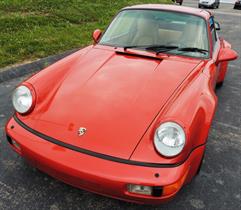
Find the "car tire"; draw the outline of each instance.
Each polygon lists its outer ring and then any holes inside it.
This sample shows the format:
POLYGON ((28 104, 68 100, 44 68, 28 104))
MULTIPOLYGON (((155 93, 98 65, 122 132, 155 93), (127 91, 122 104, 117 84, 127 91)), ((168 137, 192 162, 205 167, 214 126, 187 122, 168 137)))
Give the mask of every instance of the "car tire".
POLYGON ((199 3, 198 8, 202 8, 202 7, 199 3))
POLYGON ((204 160, 205 151, 204 153, 201 160, 198 168, 196 174, 196 176, 199 175, 200 172, 203 164, 203 158, 204 160))
POLYGON ((222 81, 216 84, 216 88, 221 88, 223 85, 224 81, 222 81))

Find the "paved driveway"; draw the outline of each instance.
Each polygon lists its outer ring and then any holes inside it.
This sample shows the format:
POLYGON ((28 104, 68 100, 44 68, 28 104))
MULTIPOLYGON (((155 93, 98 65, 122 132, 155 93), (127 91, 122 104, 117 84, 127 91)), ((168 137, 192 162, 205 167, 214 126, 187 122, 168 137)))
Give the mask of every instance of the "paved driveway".
MULTIPOLYGON (((49 209, 53 210, 64 209, 138 209, 208 209, 216 210, 241 209, 241 64, 240 59, 230 65, 228 74, 223 87, 217 90, 217 94, 219 98, 219 104, 209 137, 206 153, 202 170, 199 176, 194 179, 192 183, 183 188, 176 198, 170 203, 160 206, 153 207, 136 205, 104 197, 71 187, 54 179, 35 169, 30 166, 10 149, 5 140, 3 129, 6 121, 12 113, 12 107, 10 101, 11 93, 14 88, 24 77, 17 78, 0 84, 0 187, 0 209, 49 209)), ((221 5, 220 9, 213 11, 216 15, 216 20, 220 22, 222 27, 220 35, 225 37, 241 55, 241 11, 234 11, 231 5, 221 5)), ((184 5, 193 6, 197 7, 197 1, 184 1, 184 5)))

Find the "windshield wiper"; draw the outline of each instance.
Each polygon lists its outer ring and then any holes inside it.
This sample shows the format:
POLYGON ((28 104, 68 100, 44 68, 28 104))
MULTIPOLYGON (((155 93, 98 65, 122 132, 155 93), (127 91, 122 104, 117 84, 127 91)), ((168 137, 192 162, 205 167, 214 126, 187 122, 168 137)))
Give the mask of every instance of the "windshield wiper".
POLYGON ((123 47, 125 52, 127 49, 136 48, 143 49, 149 51, 153 51, 158 55, 159 53, 166 52, 173 50, 175 50, 183 52, 196 52, 204 54, 206 54, 210 51, 204 49, 193 47, 185 47, 181 48, 177 46, 171 45, 143 45, 137 46, 132 45, 134 46, 127 46, 123 47))
POLYGON ((146 49, 146 47, 150 46, 148 45, 138 45, 140 46, 136 45, 132 45, 128 46, 125 46, 123 47, 125 52, 127 49, 137 48, 138 50, 138 48, 143 49, 143 48, 146 49))
POLYGON ((198 52, 204 54, 205 54, 209 51, 208 50, 192 47, 183 47, 185 48, 180 48, 176 49, 179 51, 186 52, 198 52))
POLYGON ((178 49, 178 46, 168 45, 161 45, 157 46, 159 45, 155 45, 153 46, 147 47, 146 50, 150 50, 156 52, 157 56, 159 53, 165 52, 176 49, 178 49))
POLYGON ((178 46, 166 45, 147 45, 145 46, 127 46, 123 47, 124 49, 124 51, 128 49, 135 48, 137 48, 138 50, 138 48, 147 50, 148 51, 152 51, 156 52, 157 55, 162 52, 166 52, 170 50, 178 49, 178 46))

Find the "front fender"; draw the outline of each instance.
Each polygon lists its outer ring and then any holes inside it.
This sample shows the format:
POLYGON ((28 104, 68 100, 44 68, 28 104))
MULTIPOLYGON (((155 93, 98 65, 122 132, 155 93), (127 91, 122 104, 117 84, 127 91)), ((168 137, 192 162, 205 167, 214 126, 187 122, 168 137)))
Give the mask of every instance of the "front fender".
POLYGON ((39 119, 41 112, 39 111, 44 101, 45 102, 48 98, 49 97, 53 97, 53 96, 56 92, 60 83, 63 81, 66 76, 71 70, 71 66, 74 65, 80 61, 83 55, 84 56, 90 50, 92 46, 91 46, 84 48, 60 60, 35 74, 23 82, 30 84, 33 88, 36 93, 35 107, 32 112, 26 115, 22 115, 18 113, 16 113, 19 119, 24 120, 25 123, 31 127, 34 128, 35 122, 36 124, 36 119, 39 119))
POLYGON ((211 124, 216 108, 217 102, 217 98, 210 84, 210 78, 205 75, 202 71, 203 68, 198 69, 200 70, 194 72, 189 78, 176 94, 176 96, 171 99, 153 122, 145 134, 133 153, 131 157, 132 160, 147 162, 163 163, 168 164, 174 164, 184 162, 193 150, 201 145, 205 144, 211 124), (174 121, 180 124, 184 129, 186 133, 186 143, 184 148, 182 152, 178 155, 172 158, 169 158, 162 156, 155 150, 153 141, 156 128, 162 123, 167 121, 174 121))

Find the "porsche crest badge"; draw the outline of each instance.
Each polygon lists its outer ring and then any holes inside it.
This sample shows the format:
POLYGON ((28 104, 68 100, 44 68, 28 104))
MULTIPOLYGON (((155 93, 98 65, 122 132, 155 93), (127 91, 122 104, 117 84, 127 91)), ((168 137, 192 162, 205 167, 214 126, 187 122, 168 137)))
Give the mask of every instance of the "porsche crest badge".
POLYGON ((86 133, 87 129, 83 127, 80 127, 78 130, 78 136, 82 136, 86 133))

